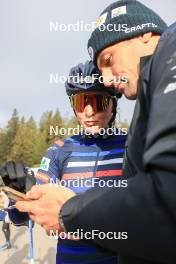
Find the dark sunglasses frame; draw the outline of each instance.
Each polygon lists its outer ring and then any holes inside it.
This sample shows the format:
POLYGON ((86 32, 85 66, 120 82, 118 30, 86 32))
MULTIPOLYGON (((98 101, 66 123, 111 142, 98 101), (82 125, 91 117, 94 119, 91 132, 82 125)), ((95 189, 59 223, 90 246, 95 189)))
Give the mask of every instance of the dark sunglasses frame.
POLYGON ((90 104, 95 112, 105 112, 108 107, 110 103, 110 101, 113 97, 113 96, 106 94, 94 94, 84 93, 80 93, 78 94, 72 95, 69 97, 72 108, 77 112, 84 112, 85 107, 90 104))

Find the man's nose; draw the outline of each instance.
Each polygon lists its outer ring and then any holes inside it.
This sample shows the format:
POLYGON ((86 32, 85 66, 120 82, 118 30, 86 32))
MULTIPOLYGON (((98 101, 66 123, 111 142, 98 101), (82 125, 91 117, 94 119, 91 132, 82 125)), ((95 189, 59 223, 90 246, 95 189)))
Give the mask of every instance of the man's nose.
POLYGON ((105 70, 102 70, 103 81, 105 86, 108 87, 114 86, 113 85, 113 79, 114 79, 111 73, 111 71, 107 70, 109 71, 105 70))
POLYGON ((95 113, 95 112, 91 104, 89 104, 85 106, 84 111, 86 117, 90 117, 96 114, 95 113))

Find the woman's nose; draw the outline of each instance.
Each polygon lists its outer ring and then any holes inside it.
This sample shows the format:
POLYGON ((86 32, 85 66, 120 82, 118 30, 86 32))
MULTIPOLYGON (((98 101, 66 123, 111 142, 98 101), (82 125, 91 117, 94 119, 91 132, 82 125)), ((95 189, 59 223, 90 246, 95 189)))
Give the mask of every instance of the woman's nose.
POLYGON ((84 110, 85 116, 90 117, 96 114, 95 113, 95 112, 93 108, 90 104, 89 104, 85 106, 84 110))

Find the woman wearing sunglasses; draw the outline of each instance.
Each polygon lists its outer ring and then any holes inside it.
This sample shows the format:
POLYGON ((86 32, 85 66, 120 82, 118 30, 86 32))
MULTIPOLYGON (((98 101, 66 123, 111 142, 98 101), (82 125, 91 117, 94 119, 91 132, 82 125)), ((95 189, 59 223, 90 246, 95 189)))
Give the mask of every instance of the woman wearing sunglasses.
MULTIPOLYGON (((126 179, 122 175, 122 168, 124 149, 126 139, 126 135, 120 134, 118 130, 114 128, 115 119, 116 115, 117 101, 120 96, 117 92, 110 88, 106 89, 102 82, 100 82, 100 74, 98 70, 90 61, 85 64, 80 64, 71 69, 68 79, 65 85, 67 94, 68 95, 74 112, 79 122, 83 129, 78 135, 71 136, 65 140, 64 144, 56 143, 47 150, 46 154, 43 158, 39 169, 36 176, 39 185, 50 182, 58 182, 58 178, 61 184, 69 188, 79 195, 87 190, 91 188, 116 187, 127 187, 126 179)), ((66 233, 64 237, 59 237, 57 249, 56 264, 63 264, 76 263, 83 264, 118 264, 118 256, 109 250, 109 252, 97 246, 92 246, 89 242, 93 233, 89 234, 85 238, 80 229, 78 235, 79 239, 75 239, 75 236, 70 236, 66 233)), ((119 239, 118 234, 115 234, 117 239, 119 239)))
MULTIPOLYGON (((80 64, 71 69, 69 76, 65 85, 67 94, 74 112, 84 132, 66 139, 62 147, 55 144, 49 148, 41 163, 41 166, 37 174, 38 181, 42 183, 47 182, 51 179, 56 181, 60 178, 62 185, 64 181, 64 186, 68 187, 78 194, 84 192, 90 188, 103 188, 105 185, 111 188, 114 184, 116 188, 125 186, 125 181, 122 175, 122 167, 124 148, 126 137, 125 135, 119 135, 118 131, 114 127, 118 97, 122 96, 112 89, 107 89, 100 80, 100 73, 93 63, 88 62, 85 64, 80 64), (47 165, 44 169, 43 164, 47 165)), ((57 263, 90 263, 113 264, 117 263, 118 257, 111 252, 108 252, 103 249, 96 246, 89 245, 89 240, 82 240, 63 239, 59 238, 57 250, 57 263)))

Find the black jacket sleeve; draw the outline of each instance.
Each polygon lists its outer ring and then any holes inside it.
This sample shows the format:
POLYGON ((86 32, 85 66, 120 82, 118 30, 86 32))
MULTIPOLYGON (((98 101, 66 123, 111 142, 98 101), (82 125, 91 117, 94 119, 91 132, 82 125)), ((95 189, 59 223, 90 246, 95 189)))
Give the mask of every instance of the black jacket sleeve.
POLYGON ((128 179, 128 188, 107 188, 93 189, 88 191, 84 194, 73 198, 64 205, 62 209, 62 217, 67 231, 75 231, 82 228, 85 232, 94 229, 102 231, 106 233, 110 231, 117 232, 127 232, 129 239, 113 239, 113 240, 94 238, 94 242, 105 248, 118 252, 125 255, 133 256, 163 263, 176 263, 176 44, 175 33, 166 40, 162 40, 161 45, 153 61, 150 86, 151 92, 151 100, 150 111, 147 126, 147 130, 145 144, 142 157, 144 170, 138 171, 135 177, 128 179))

